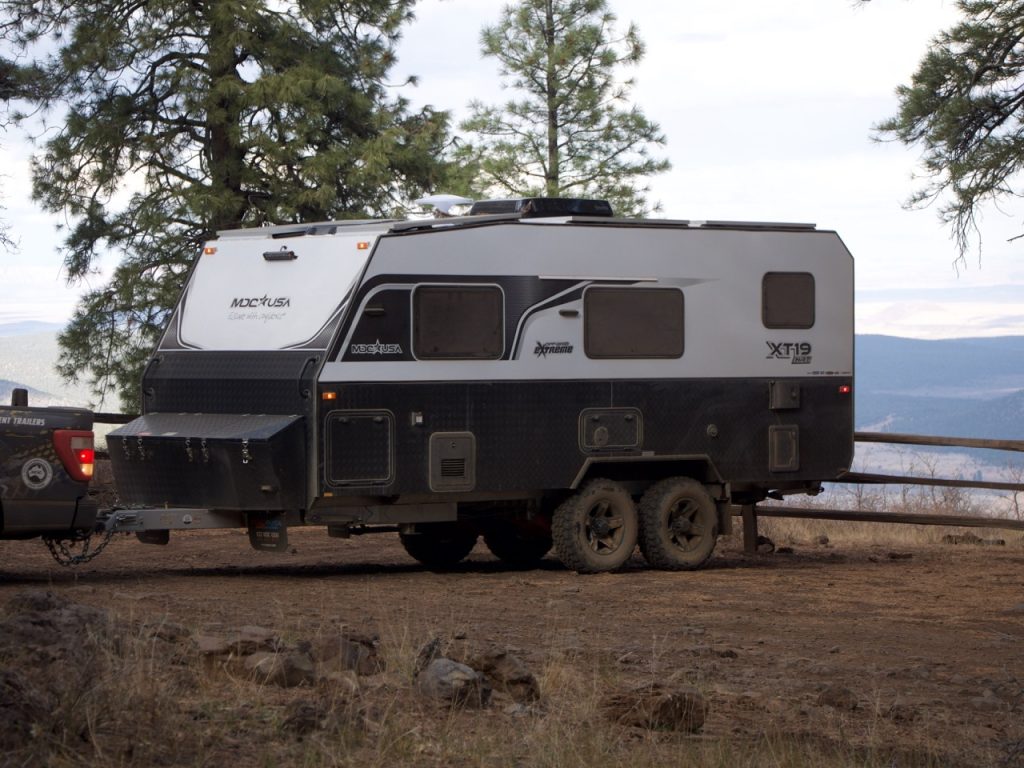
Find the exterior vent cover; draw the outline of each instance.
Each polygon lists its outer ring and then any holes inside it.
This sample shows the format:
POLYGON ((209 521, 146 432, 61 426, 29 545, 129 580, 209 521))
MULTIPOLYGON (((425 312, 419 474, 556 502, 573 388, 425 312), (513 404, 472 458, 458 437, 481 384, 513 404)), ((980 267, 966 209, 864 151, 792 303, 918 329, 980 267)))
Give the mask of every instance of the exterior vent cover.
POLYGON ((774 472, 794 472, 800 470, 799 449, 799 428, 795 425, 775 425, 769 427, 769 471, 774 472))
POLYGON ((429 456, 429 482, 431 490, 436 492, 449 491, 472 491, 475 487, 475 471, 476 455, 475 436, 468 432, 438 432, 430 435, 429 456))

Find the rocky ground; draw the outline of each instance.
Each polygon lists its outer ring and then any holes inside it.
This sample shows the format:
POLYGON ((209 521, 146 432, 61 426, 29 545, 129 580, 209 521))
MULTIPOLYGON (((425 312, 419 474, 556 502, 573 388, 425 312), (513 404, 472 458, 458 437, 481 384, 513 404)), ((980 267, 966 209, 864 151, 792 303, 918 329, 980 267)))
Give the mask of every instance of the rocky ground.
POLYGON ((724 540, 709 568, 693 573, 652 572, 637 557, 623 573, 579 577, 550 558, 533 570, 508 570, 479 545, 467 562, 449 574, 429 572, 407 557, 393 534, 334 541, 320 529, 291 531, 291 550, 281 555, 253 552, 241 531, 189 532, 158 548, 119 536, 96 561, 74 569, 59 567, 39 542, 0 542, 0 715, 7 726, 0 762, 12 765, 461 765, 845 765, 1024 766, 1024 539, 1013 533, 1002 547, 963 540, 890 546, 794 539, 789 552, 744 556, 736 540, 724 540))

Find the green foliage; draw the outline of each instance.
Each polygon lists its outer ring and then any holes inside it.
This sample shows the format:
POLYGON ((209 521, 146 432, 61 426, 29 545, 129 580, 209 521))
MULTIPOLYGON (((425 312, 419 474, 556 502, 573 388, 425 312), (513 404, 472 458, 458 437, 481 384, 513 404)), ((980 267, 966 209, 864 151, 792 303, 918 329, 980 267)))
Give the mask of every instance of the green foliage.
POLYGON ((137 383, 147 352, 157 340, 200 244, 218 229, 388 214, 439 183, 447 168, 441 158, 448 131, 448 115, 428 108, 412 113, 405 100, 391 96, 386 83, 401 27, 411 19, 414 0, 293 0, 287 3, 258 0, 93 0, 89 2, 8 0, 0 1, 0 37, 35 69, 27 97, 61 121, 55 132, 47 131, 33 169, 34 197, 46 210, 66 216, 65 263, 71 281, 93 274, 103 253, 116 250, 123 257, 109 284, 85 295, 62 339, 61 373, 92 378, 97 398, 118 390, 127 408, 138 407, 137 383))
POLYGON ((618 36, 614 30, 615 16, 607 10, 606 0, 522 0, 505 8, 499 24, 482 30, 482 54, 498 58, 505 83, 521 96, 500 106, 487 106, 478 101, 471 102, 472 116, 459 127, 476 138, 459 149, 464 166, 475 172, 474 184, 491 194, 606 197, 621 215, 640 215, 649 210, 642 178, 669 170, 669 161, 651 157, 650 148, 664 145, 665 139, 658 126, 627 102, 634 81, 617 79, 620 68, 638 64, 645 50, 634 25, 618 36))
POLYGON ((1024 0, 956 0, 964 18, 951 29, 938 35, 908 84, 897 89, 900 104, 898 114, 877 126, 880 134, 923 149, 922 164, 928 176, 927 184, 912 195, 907 204, 914 206, 940 201, 939 218, 951 228, 962 261, 975 235, 980 235, 978 216, 980 206, 988 202, 1021 196, 1019 173, 1024 165, 1024 0))

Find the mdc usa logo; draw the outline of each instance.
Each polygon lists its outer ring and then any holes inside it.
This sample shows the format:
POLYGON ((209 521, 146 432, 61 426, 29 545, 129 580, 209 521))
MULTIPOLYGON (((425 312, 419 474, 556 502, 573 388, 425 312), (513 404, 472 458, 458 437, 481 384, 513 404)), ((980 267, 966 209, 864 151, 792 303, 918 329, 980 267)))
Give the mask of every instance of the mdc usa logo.
POLYGON ((232 299, 230 308, 279 308, 290 307, 290 297, 276 297, 272 298, 265 295, 262 297, 241 297, 232 299))

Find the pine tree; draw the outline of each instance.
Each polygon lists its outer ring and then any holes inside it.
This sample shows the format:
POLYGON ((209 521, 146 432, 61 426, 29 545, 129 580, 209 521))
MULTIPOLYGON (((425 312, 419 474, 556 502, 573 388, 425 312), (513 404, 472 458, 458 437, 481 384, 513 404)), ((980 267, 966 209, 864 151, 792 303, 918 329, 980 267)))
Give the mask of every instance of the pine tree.
POLYGON ((461 149, 462 159, 477 170, 476 184, 491 193, 515 195, 594 196, 609 199, 620 215, 640 215, 649 210, 643 178, 669 170, 669 161, 651 157, 650 148, 664 146, 665 138, 657 125, 646 118, 638 108, 627 104, 633 81, 618 79, 620 69, 638 64, 645 51, 634 24, 621 34, 614 32, 616 17, 608 11, 606 0, 522 0, 505 8, 499 24, 482 30, 482 53, 500 61, 501 75, 518 96, 501 106, 486 106, 477 100, 471 103, 472 116, 459 127, 475 137, 461 149))
POLYGON ((964 16, 954 27, 938 35, 908 85, 898 87, 899 113, 877 126, 880 134, 923 149, 922 163, 929 182, 910 197, 907 205, 916 206, 940 201, 939 216, 951 228, 962 261, 979 231, 978 222, 979 208, 989 202, 1023 195, 1019 175, 1024 165, 1024 0, 957 0, 956 6, 964 16))
POLYGON ((46 0, 0 1, 0 38, 37 69, 32 91, 37 105, 60 121, 56 133, 48 132, 34 163, 34 198, 48 211, 63 214, 69 223, 63 250, 69 280, 80 280, 94 272, 101 254, 113 250, 123 255, 108 285, 86 292, 61 338, 60 372, 69 377, 89 376, 98 398, 117 390, 128 408, 137 406, 140 368, 162 329, 201 242, 223 228, 385 214, 438 183, 445 166, 440 159, 447 134, 447 114, 429 108, 412 113, 405 100, 390 95, 386 82, 401 27, 411 19, 414 0, 200 0, 46 0))

